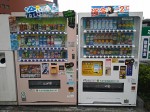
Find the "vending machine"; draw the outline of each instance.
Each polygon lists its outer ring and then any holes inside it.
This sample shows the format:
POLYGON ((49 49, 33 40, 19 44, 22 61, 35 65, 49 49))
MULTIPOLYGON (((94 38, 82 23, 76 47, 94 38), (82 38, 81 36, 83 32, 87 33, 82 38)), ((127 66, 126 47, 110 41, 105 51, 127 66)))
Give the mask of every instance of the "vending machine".
POLYGON ((139 54, 140 44, 142 17, 142 12, 133 13, 130 12, 128 16, 123 17, 114 15, 110 17, 111 16, 103 16, 105 17, 97 16, 91 16, 91 13, 79 13, 79 52, 78 56, 79 60, 78 85, 78 105, 91 105, 96 106, 100 105, 113 106, 136 106, 137 88, 138 80, 139 60, 140 52, 139 54))
POLYGON ((14 60, 14 53, 12 49, 11 48, 10 34, 9 27, 9 18, 8 20, 9 15, 5 14, 1 14, 0 17, 1 18, 0 23, 0 105, 15 105, 17 104, 16 87, 15 69, 14 60))
POLYGON ((18 47, 15 53, 16 69, 17 84, 18 96, 18 104, 21 105, 75 105, 77 96, 76 95, 76 37, 76 28, 69 27, 68 19, 64 17, 62 13, 58 13, 60 15, 53 17, 28 18, 21 16, 17 16, 11 17, 11 23, 10 27, 11 33, 11 37, 15 40, 14 44, 14 48, 18 47))

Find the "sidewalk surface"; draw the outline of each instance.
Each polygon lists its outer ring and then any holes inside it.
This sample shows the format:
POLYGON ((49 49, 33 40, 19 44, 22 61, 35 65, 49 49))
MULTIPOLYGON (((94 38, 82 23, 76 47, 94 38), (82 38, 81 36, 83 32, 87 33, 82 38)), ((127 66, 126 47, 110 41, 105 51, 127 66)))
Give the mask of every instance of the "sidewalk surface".
POLYGON ((135 107, 114 107, 94 106, 96 107, 92 106, 88 107, 90 106, 41 106, 43 105, 35 106, 12 106, 0 105, 0 112, 149 112, 145 110, 143 106, 144 106, 144 103, 138 96, 137 101, 137 106, 135 107))
POLYGON ((145 111, 143 108, 133 107, 85 107, 81 106, 83 107, 79 106, 77 107, 75 106, 0 106, 0 112, 147 112, 149 111, 145 111))

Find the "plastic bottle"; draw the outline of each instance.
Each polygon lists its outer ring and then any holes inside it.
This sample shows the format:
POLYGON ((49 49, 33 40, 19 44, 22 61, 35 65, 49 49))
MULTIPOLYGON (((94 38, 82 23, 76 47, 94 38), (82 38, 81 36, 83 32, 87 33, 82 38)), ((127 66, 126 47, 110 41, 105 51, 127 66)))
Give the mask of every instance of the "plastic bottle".
POLYGON ((101 28, 104 29, 105 29, 105 19, 102 19, 101 28))
POLYGON ((50 46, 51 40, 50 41, 51 37, 49 35, 47 38, 47 46, 50 46))
POLYGON ((47 59, 48 57, 48 53, 46 49, 44 52, 44 59, 47 59))
POLYGON ((39 46, 42 47, 43 47, 43 40, 41 35, 39 38, 39 46))
POLYGON ((21 40, 20 44, 21 46, 25 46, 25 42, 24 35, 21 35, 21 39, 20 42, 21 40))
POLYGON ((98 21, 98 29, 100 30, 102 27, 101 28, 102 24, 102 20, 100 19, 98 19, 97 23, 98 21))
POLYGON ((109 29, 113 29, 113 20, 111 18, 109 21, 109 29))
POLYGON ((113 28, 111 29, 115 29, 113 30, 117 29, 117 23, 116 19, 113 19, 112 22, 113 27, 112 25, 113 28))
POLYGON ((43 38, 43 47, 46 47, 47 45, 47 39, 45 35, 43 38))
POLYGON ((97 19, 94 19, 93 22, 93 29, 97 30, 95 29, 97 29, 98 22, 97 24, 97 19))
POLYGON ((32 37, 32 44, 31 42, 32 46, 36 46, 36 42, 35 37, 32 37))
POLYGON ((106 19, 105 22, 105 29, 109 29, 109 19, 106 19))
POLYGON ((54 47, 54 36, 51 36, 51 47, 54 47))
POLYGON ((93 19, 90 19, 90 28, 92 31, 93 27, 93 19))
POLYGON ((85 44, 88 45, 89 43, 89 33, 86 37, 85 44))
POLYGON ((39 46, 39 40, 36 36, 36 46, 39 46))
POLYGON ((91 35, 90 36, 90 45, 93 45, 94 41, 93 43, 93 37, 95 36, 91 35))

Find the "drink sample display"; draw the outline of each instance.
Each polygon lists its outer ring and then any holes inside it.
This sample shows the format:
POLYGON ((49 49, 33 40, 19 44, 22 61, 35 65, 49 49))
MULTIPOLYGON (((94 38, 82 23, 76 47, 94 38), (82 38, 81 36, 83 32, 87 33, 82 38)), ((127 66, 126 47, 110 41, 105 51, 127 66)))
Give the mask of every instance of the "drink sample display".
POLYGON ((88 33, 84 34, 85 41, 85 45, 132 45, 132 40, 134 39, 133 37, 133 33, 124 33, 118 32, 120 33, 96 33, 98 34, 92 33, 88 33))
POLYGON ((138 79, 139 61, 140 37, 141 27, 142 13, 129 13, 129 16, 119 17, 115 16, 107 17, 102 17, 98 16, 93 18, 89 13, 80 13, 79 16, 79 26, 78 30, 79 34, 79 53, 78 51, 79 58, 78 67, 79 65, 78 72, 79 76, 78 77, 79 86, 78 87, 78 105, 103 105, 111 106, 115 105, 120 106, 136 106, 137 83, 138 79))
POLYGON ((76 103, 76 46, 76 28, 73 29, 67 26, 67 18, 61 17, 55 17, 47 18, 49 17, 39 18, 34 18, 16 17, 14 24, 12 26, 16 25, 15 29, 10 26, 11 32, 11 37, 16 38, 18 47, 15 52, 16 68, 17 85, 18 95, 18 104, 21 105, 75 105, 76 103))
POLYGON ((85 17, 87 18, 83 18, 84 24, 83 22, 84 29, 85 29, 89 30, 87 29, 94 30, 92 29, 97 30, 99 30, 104 29, 102 30, 109 29, 115 29, 113 30, 120 29, 134 29, 134 19, 132 17, 126 18, 110 18, 112 17, 108 18, 93 18, 85 17))

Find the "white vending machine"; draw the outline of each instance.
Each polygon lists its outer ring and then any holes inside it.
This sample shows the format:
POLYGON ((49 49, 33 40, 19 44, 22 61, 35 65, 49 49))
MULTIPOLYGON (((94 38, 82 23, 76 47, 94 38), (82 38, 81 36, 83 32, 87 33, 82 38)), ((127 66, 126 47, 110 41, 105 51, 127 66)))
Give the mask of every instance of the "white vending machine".
POLYGON ((79 31, 78 29, 79 35, 79 52, 78 56, 79 60, 78 85, 78 105, 87 105, 100 106, 98 105, 105 106, 136 106, 137 90, 138 78, 139 64, 139 60, 140 52, 139 54, 140 44, 141 31, 142 19, 142 12, 133 13, 130 12, 128 16, 122 17, 117 16, 107 17, 99 17, 101 16, 94 17, 89 13, 80 13, 79 16, 79 31))
POLYGON ((17 104, 16 91, 16 81, 15 76, 14 54, 12 50, 11 49, 10 35, 9 26, 9 15, 7 15, 1 14, 0 17, 1 21, 0 19, 0 105, 15 105, 17 104))

